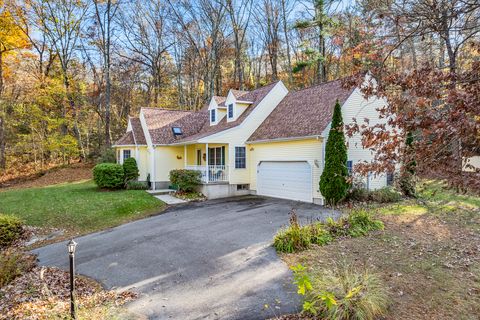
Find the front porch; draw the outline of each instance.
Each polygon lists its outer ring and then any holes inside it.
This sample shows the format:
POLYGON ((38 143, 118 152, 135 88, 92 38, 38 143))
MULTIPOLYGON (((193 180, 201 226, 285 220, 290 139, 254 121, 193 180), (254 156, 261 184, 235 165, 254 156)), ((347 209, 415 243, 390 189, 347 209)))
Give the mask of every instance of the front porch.
POLYGON ((209 183, 228 182, 228 166, 224 165, 187 165, 184 169, 191 170, 196 170, 201 172, 201 179, 202 183, 209 183))
POLYGON ((206 144, 198 144, 184 145, 184 168, 188 170, 196 170, 201 172, 201 180, 203 184, 222 183, 229 183, 229 166, 227 165, 228 161, 228 144, 206 144))

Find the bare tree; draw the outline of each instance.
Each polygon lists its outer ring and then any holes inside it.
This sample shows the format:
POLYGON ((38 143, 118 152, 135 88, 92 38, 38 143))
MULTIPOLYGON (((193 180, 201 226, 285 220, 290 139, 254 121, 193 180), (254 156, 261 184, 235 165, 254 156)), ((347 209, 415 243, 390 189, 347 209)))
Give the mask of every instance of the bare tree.
POLYGON ((94 17, 95 25, 98 30, 98 47, 103 59, 103 67, 105 86, 105 97, 104 101, 105 109, 104 115, 105 129, 105 143, 106 147, 110 147, 111 143, 111 119, 110 111, 111 107, 111 77, 110 73, 111 65, 111 55, 112 37, 114 18, 120 3, 119 1, 105 0, 93 0, 95 12, 94 17))
POLYGON ((224 0, 230 20, 234 40, 235 52, 234 67, 235 65, 234 78, 234 83, 238 83, 238 89, 244 89, 244 72, 242 58, 242 54, 248 27, 250 22, 252 11, 252 0, 242 0, 238 3, 234 2, 234 0, 224 0))
POLYGON ((139 0, 135 0, 130 7, 120 12, 118 21, 124 32, 123 38, 125 41, 123 48, 119 50, 118 54, 122 57, 136 62, 144 66, 151 77, 150 89, 149 100, 150 104, 154 106, 158 105, 162 87, 166 82, 165 74, 168 57, 168 50, 173 44, 173 37, 169 34, 168 18, 170 11, 170 7, 160 0, 145 1, 139 0))
MULTIPOLYGON (((78 122, 78 112, 71 86, 71 63, 74 57, 82 30, 82 25, 85 16, 88 10, 88 5, 82 1, 74 0, 42 0, 32 4, 32 8, 39 22, 39 26, 49 41, 49 44, 55 51, 60 63, 66 95, 72 113, 73 121, 73 132, 77 140, 81 155, 84 159, 86 157, 78 122)), ((66 134, 68 128, 65 122, 62 133, 66 134)), ((64 119, 67 115, 67 109, 64 105, 63 112, 64 119)))

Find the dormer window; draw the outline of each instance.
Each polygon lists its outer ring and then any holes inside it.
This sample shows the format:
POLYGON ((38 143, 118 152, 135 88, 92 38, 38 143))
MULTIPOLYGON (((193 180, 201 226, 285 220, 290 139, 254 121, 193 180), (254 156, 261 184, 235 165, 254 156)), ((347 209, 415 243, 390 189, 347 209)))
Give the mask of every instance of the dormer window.
POLYGON ((228 118, 231 118, 229 119, 233 118, 233 113, 234 115, 233 110, 233 104, 229 104, 228 107, 228 118))
POLYGON ((211 123, 215 123, 216 121, 216 111, 217 110, 214 109, 210 110, 210 117, 211 123))
POLYGON ((179 127, 172 127, 173 134, 176 136, 182 135, 183 133, 181 128, 179 127))

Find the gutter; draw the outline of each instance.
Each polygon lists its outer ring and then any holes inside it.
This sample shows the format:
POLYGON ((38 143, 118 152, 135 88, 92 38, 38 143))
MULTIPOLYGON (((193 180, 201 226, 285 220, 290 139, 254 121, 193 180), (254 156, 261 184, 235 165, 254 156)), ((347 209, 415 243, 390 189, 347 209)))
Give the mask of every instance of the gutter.
POLYGON ((247 141, 244 143, 249 144, 257 144, 273 142, 292 141, 302 140, 311 139, 315 139, 319 140, 324 138, 320 135, 311 135, 313 136, 308 136, 290 137, 282 138, 268 139, 251 141, 247 141))

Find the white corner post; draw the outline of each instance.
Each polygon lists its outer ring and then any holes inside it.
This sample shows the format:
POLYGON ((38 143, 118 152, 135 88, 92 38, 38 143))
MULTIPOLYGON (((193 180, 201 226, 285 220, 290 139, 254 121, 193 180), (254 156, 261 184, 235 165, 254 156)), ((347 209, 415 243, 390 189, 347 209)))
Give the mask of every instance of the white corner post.
POLYGON ((152 190, 156 190, 155 181, 156 180, 155 177, 156 177, 155 172, 155 149, 156 148, 152 147, 150 149, 151 169, 151 175, 150 180, 152 184, 152 190))
POLYGON ((208 143, 206 143, 206 183, 209 183, 209 162, 208 164, 209 158, 209 152, 208 143))
POLYGON ((185 143, 184 148, 184 169, 188 168, 187 167, 187 146, 185 143))

